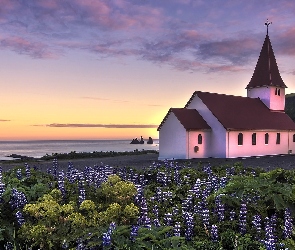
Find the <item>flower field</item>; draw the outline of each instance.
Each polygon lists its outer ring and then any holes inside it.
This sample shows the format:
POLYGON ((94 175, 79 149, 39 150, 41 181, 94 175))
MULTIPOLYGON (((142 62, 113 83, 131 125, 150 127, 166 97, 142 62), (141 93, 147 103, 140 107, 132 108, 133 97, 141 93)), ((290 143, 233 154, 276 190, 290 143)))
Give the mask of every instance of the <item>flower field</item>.
POLYGON ((52 166, 46 171, 41 171, 26 164, 8 171, 0 171, 0 249, 161 249, 238 249, 256 249, 260 250, 295 249, 293 220, 295 211, 295 171, 278 169, 267 172, 262 169, 245 168, 241 165, 212 167, 207 165, 193 168, 188 165, 181 165, 175 161, 158 164, 139 170, 126 167, 122 168, 100 165, 91 167, 85 166, 84 170, 78 170, 70 162, 67 170, 60 169, 57 160, 53 160, 52 166))

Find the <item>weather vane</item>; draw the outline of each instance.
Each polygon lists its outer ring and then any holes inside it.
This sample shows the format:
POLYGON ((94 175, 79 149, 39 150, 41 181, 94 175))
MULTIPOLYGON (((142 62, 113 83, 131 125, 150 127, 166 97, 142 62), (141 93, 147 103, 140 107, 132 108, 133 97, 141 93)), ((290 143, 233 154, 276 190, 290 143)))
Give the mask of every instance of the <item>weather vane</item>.
POLYGON ((266 22, 265 23, 265 24, 267 27, 267 36, 268 34, 268 27, 271 23, 272 25, 272 22, 269 22, 268 18, 266 22))

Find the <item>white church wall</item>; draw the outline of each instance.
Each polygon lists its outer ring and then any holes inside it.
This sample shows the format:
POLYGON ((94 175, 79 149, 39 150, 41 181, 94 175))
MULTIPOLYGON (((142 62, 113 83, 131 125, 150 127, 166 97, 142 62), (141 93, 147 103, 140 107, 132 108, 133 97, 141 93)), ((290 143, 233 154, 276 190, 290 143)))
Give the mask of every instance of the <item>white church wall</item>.
POLYGON ((210 142, 211 140, 210 135, 210 131, 189 131, 188 133, 187 131, 188 143, 188 157, 186 157, 190 159, 193 158, 205 158, 209 157, 208 153, 210 149, 210 142), (198 136, 201 135, 202 137, 202 142, 200 145, 198 142, 198 136), (196 152, 195 147, 196 145, 198 148, 198 150, 196 152))
POLYGON ((186 148, 187 150, 186 133, 187 133, 183 126, 179 121, 174 114, 175 113, 170 113, 167 119, 161 128, 159 132, 159 155, 158 159, 160 160, 171 159, 186 159, 187 157, 187 153, 186 148))
POLYGON ((196 95, 188 106, 187 108, 196 109, 212 129, 211 135, 210 138, 210 147, 207 148, 207 157, 225 158, 226 156, 226 130, 218 120, 207 107, 200 98, 196 95))
POLYGON ((283 88, 279 88, 271 86, 265 86, 263 87, 247 89, 247 96, 253 98, 260 98, 267 107, 272 110, 284 110, 285 106, 285 89, 283 88), (280 90, 280 95, 278 95, 278 90, 280 90), (276 91, 277 89, 277 93, 276 95, 276 91))
POLYGON ((290 139, 287 131, 280 132, 279 131, 231 131, 227 133, 229 138, 228 151, 228 158, 235 157, 260 156, 265 155, 287 154, 289 149, 288 150, 288 146, 290 139), (239 132, 243 134, 243 145, 238 145, 238 136, 239 132), (256 132, 256 145, 252 145, 252 134, 256 132), (281 133, 280 134, 280 144, 276 144, 277 132, 281 133), (269 135, 269 139, 268 144, 265 144, 265 135, 267 132, 269 135))
POLYGON ((289 134, 289 153, 294 154, 295 154, 295 139, 294 141, 295 137, 295 131, 290 131, 289 134))

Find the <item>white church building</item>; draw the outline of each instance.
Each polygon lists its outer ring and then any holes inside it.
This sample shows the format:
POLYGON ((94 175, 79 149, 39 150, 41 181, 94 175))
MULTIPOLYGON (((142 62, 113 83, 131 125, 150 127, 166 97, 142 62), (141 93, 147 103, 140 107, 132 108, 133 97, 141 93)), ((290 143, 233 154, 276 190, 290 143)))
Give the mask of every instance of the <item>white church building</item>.
POLYGON ((280 75, 270 40, 267 32, 253 75, 247 87, 247 97, 236 96, 198 91, 194 92, 184 108, 170 108, 168 112, 161 123, 158 128, 159 134, 159 159, 180 159, 203 158, 213 157, 216 158, 226 158, 256 156, 284 154, 290 154, 295 153, 295 124, 289 116, 284 112, 285 106, 285 90, 286 86, 280 75))

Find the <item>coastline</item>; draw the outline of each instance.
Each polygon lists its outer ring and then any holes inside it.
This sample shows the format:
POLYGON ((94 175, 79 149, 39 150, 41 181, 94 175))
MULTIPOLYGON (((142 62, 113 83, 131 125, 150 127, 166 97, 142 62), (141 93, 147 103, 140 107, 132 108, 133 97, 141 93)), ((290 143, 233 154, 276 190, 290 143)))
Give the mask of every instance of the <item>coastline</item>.
MULTIPOLYGON (((244 167, 262 168, 266 170, 272 170, 277 168, 281 168, 289 170, 295 169, 295 155, 275 155, 273 156, 250 157, 236 158, 205 158, 185 160, 174 160, 180 164, 189 165, 192 167, 211 165, 212 166, 219 166, 221 165, 230 167, 237 163, 242 163, 244 167)), ((132 155, 122 155, 109 157, 89 158, 63 159, 58 160, 58 162, 60 169, 67 169, 69 162, 73 163, 74 167, 78 169, 82 169, 86 166, 92 167, 96 165, 108 165, 114 167, 130 167, 138 169, 151 166, 155 163, 163 164, 163 161, 158 161, 158 153, 146 153, 148 154, 132 155)), ((52 166, 52 160, 42 161, 36 159, 27 162, 32 167, 36 166, 41 170, 47 171, 45 170, 52 166)), ((22 167, 26 162, 24 161, 15 162, 5 161, 1 161, 0 165, 4 171, 16 167, 22 167)))

